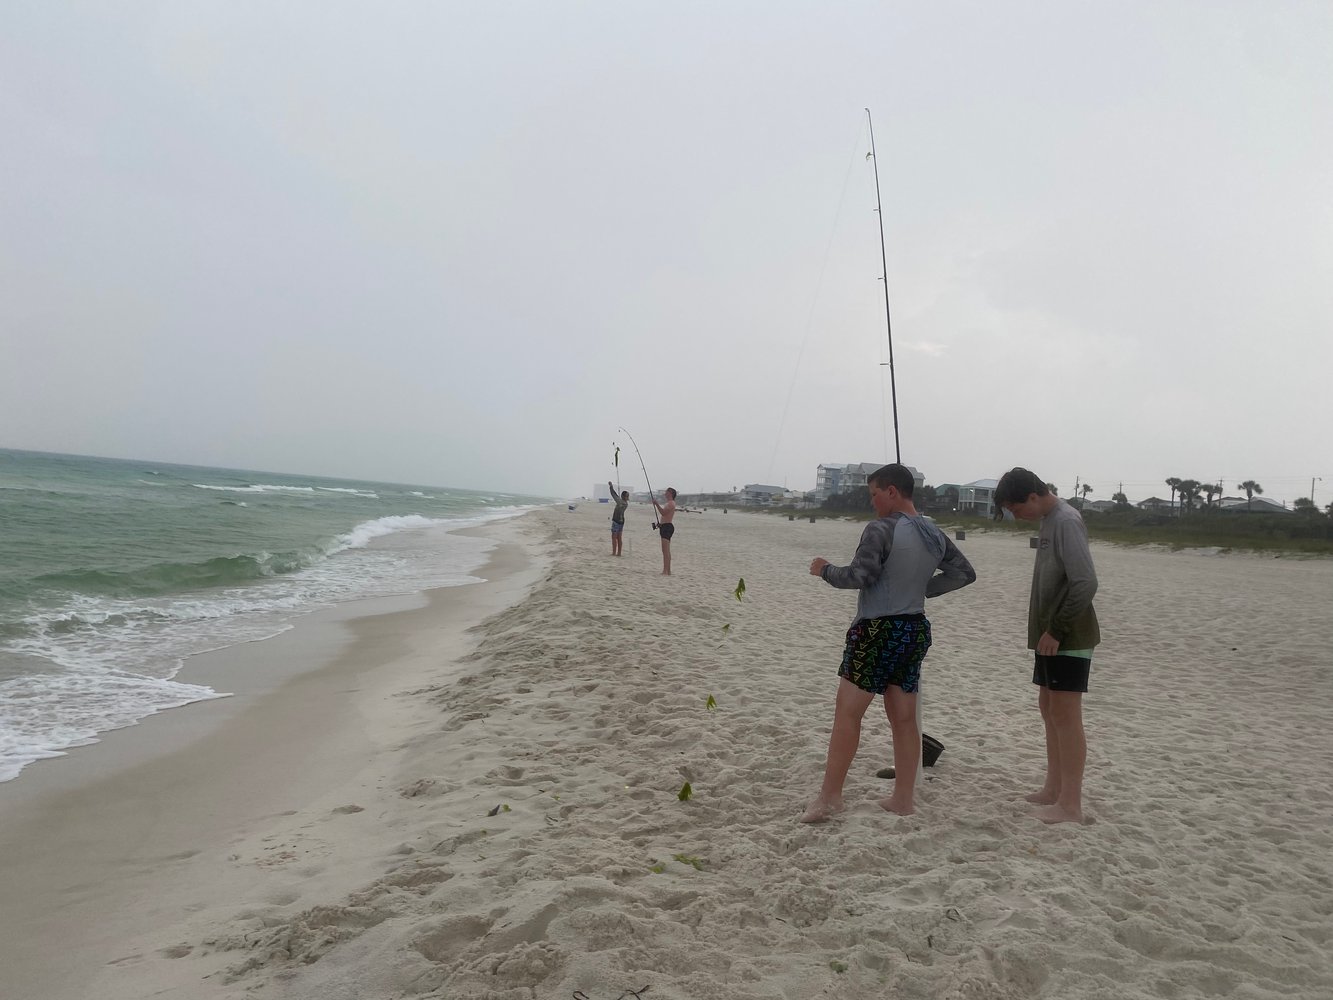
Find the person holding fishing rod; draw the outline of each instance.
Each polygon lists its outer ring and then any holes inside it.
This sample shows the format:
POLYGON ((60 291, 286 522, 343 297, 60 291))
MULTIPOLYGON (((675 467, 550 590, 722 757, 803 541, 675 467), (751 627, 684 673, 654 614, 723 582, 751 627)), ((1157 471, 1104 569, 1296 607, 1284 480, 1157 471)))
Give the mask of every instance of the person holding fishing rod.
POLYGON ((676 510, 677 491, 669 486, 665 491, 667 499, 665 506, 658 503, 640 451, 632 435, 623 425, 620 429, 628 437, 639 459, 648 489, 649 496, 657 513, 658 521, 652 527, 660 533, 663 558, 663 568, 662 575, 671 575, 671 562, 670 543, 675 530, 673 521, 676 510))
POLYGON ((663 566, 662 575, 671 575, 671 553, 670 544, 675 530, 673 520, 676 510, 676 501, 677 492, 674 488, 668 487, 665 492, 667 499, 666 505, 662 505, 658 503, 655 496, 650 491, 650 498, 657 512, 659 522, 654 526, 660 532, 663 560, 663 566))

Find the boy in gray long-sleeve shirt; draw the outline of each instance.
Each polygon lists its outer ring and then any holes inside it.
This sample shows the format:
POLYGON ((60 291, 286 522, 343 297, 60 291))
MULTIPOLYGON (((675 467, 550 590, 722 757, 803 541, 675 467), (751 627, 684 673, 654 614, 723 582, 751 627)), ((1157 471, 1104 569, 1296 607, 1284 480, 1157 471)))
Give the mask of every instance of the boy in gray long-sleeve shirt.
POLYGON ((940 529, 917 513, 912 500, 914 480, 910 469, 893 463, 873 472, 868 481, 871 502, 880 518, 866 526, 851 565, 836 568, 821 557, 812 561, 809 571, 834 587, 859 590, 856 616, 846 638, 824 778, 819 795, 802 817, 802 822, 820 822, 843 809, 842 786, 859 744, 861 719, 875 695, 882 695, 892 734, 896 774, 893 795, 879 803, 886 810, 904 815, 914 812, 914 790, 921 745, 916 706, 921 664, 931 643, 930 624, 923 611, 926 599, 969 585, 977 578, 972 566, 940 529))
POLYGON ((1100 641, 1099 624, 1092 603, 1098 584, 1081 513, 1056 496, 1038 476, 1026 469, 1017 467, 1004 474, 995 488, 994 503, 1024 520, 1041 521, 1029 603, 1027 646, 1035 651, 1033 683, 1039 685, 1039 707, 1044 724, 1047 755, 1047 774, 1042 788, 1026 798, 1041 807, 1036 815, 1046 823, 1082 822, 1081 794, 1086 755, 1086 739, 1082 719, 1082 695, 1087 692, 1092 651, 1100 641))

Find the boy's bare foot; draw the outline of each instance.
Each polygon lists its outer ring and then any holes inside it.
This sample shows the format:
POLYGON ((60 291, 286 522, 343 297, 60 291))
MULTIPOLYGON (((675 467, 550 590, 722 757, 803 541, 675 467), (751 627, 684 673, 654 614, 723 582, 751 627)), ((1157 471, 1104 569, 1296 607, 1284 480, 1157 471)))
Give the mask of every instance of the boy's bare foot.
POLYGON ((816 823, 825 822, 835 814, 843 812, 845 808, 843 801, 839 799, 831 802, 827 802, 821 799, 816 799, 808 808, 799 821, 803 823, 816 823))
POLYGON ((1083 816, 1081 811, 1073 811, 1052 803, 1038 810, 1034 815, 1044 823, 1051 824, 1068 822, 1083 823, 1083 816))
POLYGON ((1051 792, 1043 788, 1024 797, 1027 802, 1040 805, 1052 805, 1058 800, 1058 792, 1051 792))
POLYGON ((895 795, 878 801, 881 808, 898 815, 911 815, 915 813, 915 805, 910 801, 899 800, 895 795))

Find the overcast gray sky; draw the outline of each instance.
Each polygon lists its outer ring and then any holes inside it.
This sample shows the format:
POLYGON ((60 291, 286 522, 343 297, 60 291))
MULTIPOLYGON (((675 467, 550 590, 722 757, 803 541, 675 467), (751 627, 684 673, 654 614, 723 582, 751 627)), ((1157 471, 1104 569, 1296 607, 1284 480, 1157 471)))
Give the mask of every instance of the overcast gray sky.
POLYGON ((903 457, 932 483, 972 481, 1025 463, 1069 494, 1078 475, 1106 499, 1122 481, 1131 499, 1169 494, 1164 477, 1260 481, 1272 497, 1333 499, 1328 390, 1333 362, 1333 4, 1281 2, 675 3, 88 3, 6 0, 0 13, 0 446, 574 496, 611 476, 612 442, 621 442, 624 482, 643 486, 621 424, 638 440, 654 486, 715 490, 755 482, 813 488, 817 463, 891 460, 884 317, 873 175, 863 107, 873 111, 884 208, 903 457))

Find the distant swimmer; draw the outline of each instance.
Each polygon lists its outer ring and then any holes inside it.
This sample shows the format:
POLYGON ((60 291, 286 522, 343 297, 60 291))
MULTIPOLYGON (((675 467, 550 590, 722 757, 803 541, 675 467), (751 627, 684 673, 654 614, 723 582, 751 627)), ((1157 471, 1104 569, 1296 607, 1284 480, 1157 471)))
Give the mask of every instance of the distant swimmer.
POLYGON ((671 575, 671 554, 670 543, 674 533, 673 517, 676 511, 676 501, 677 491, 673 488, 668 487, 665 491, 667 501, 665 505, 659 504, 654 496, 650 492, 650 497, 658 515, 658 529, 660 533, 663 559, 663 566, 662 575, 671 575))
POLYGON ((629 491, 621 491, 619 499, 615 499, 616 492, 613 484, 608 480, 608 485, 612 497, 615 501, 615 506, 612 514, 611 527, 612 556, 621 556, 623 543, 622 535, 624 527, 625 512, 629 503, 629 491))
POLYGON ((918 513, 913 503, 914 479, 911 470, 897 462, 880 468, 868 478, 870 499, 878 518, 865 527, 851 564, 840 568, 819 557, 812 561, 809 571, 837 589, 859 589, 856 616, 846 636, 824 777, 820 793, 801 818, 802 823, 820 822, 843 810, 843 784, 859 745, 862 717, 877 694, 882 696, 891 730, 896 776, 892 795, 878 804, 888 811, 907 816, 915 811, 914 793, 922 742, 916 712, 921 665, 932 642, 930 623, 924 612, 926 599, 965 587, 977 579, 972 565, 939 528, 918 513))

